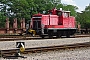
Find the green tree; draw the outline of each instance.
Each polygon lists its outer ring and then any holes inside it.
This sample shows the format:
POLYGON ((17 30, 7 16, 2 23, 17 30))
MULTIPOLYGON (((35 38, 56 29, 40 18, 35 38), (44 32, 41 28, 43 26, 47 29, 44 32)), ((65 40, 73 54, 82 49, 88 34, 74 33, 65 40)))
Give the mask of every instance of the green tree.
POLYGON ((76 18, 78 22, 80 22, 82 28, 90 28, 89 24, 90 26, 90 16, 89 18, 90 14, 90 3, 88 7, 87 5, 84 12, 83 10, 82 13, 77 13, 77 17, 76 18))
POLYGON ((5 26, 5 20, 6 16, 5 18, 4 13, 0 12, 0 28, 6 27, 5 26))
POLYGON ((75 11, 79 8, 78 7, 71 5, 67 5, 63 7, 65 8, 64 9, 68 11, 71 11, 71 15, 74 16, 76 16, 77 12, 75 11))
POLYGON ((2 15, 6 16, 10 18, 10 23, 12 24, 13 21, 11 20, 16 17, 17 18, 19 19, 18 23, 19 21, 20 23, 20 18, 25 18, 27 22, 29 19, 30 21, 30 17, 31 18, 33 14, 36 14, 40 12, 41 13, 43 13, 44 10, 45 14, 49 13, 48 12, 48 10, 50 10, 55 7, 58 9, 61 8, 64 10, 70 10, 71 11, 71 15, 76 16, 76 11, 77 7, 75 6, 63 4, 61 4, 61 0, 1 0, 0 3, 0 4, 4 4, 3 5, 1 9, 1 11, 6 12, 2 15))

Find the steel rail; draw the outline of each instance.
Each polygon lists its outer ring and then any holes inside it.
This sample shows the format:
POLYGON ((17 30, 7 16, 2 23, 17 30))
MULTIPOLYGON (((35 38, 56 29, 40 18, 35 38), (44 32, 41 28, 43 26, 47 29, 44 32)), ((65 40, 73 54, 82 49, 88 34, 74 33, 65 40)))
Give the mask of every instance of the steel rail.
MULTIPOLYGON (((0 38, 20 38, 29 37, 33 37, 30 35, 0 35, 0 38)), ((90 36, 90 34, 75 34, 74 38, 75 37, 86 37, 90 36)), ((39 37, 37 34, 35 37, 39 37)))
MULTIPOLYGON (((40 39, 42 40, 42 38, 38 36, 36 37, 24 36, 2 36, 4 37, 0 36, 1 37, 3 38, 0 38, 0 41, 10 41, 23 40, 39 40, 37 39, 41 40, 40 39)), ((75 38, 86 37, 90 37, 90 35, 76 35, 72 37, 69 38, 75 38)), ((53 39, 58 39, 60 38, 53 37, 53 39)), ((49 37, 45 38, 43 39, 49 39, 47 38, 49 37)), ((65 37, 60 37, 63 38, 67 38, 65 37)))

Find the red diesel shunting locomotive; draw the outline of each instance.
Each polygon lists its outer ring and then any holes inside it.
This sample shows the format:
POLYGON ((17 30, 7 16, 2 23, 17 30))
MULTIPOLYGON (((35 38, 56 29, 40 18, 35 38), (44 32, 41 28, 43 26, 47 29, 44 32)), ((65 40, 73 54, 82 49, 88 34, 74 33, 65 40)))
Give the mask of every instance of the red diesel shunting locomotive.
POLYGON ((38 14, 33 15, 32 20, 31 24, 32 22, 32 29, 36 31, 36 34, 40 35, 43 39, 45 36, 49 36, 49 38, 52 38, 53 36, 60 37, 64 35, 65 36, 70 37, 70 35, 72 35, 76 32, 76 28, 75 25, 76 27, 75 22, 75 17, 71 16, 70 15, 70 11, 57 10, 56 8, 53 9, 48 12, 50 13, 46 15, 38 13, 38 14))

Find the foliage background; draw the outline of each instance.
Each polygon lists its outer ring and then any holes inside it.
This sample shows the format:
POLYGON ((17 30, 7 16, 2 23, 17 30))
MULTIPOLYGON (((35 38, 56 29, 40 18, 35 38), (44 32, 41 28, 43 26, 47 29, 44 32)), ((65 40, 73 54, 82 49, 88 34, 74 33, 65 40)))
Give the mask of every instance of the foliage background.
POLYGON ((87 28, 85 27, 90 28, 89 24, 90 26, 90 16, 89 18, 90 14, 90 5, 88 6, 86 6, 85 11, 82 11, 82 13, 80 13, 76 11, 78 8, 79 7, 71 5, 63 4, 62 5, 61 0, 0 0, 0 28, 4 28, 5 26, 4 27, 5 23, 5 19, 8 17, 10 20, 10 24, 13 24, 13 18, 18 18, 18 23, 20 23, 20 19, 23 18, 25 18, 26 22, 30 20, 33 14, 37 14, 38 12, 43 13, 44 10, 46 15, 48 12, 46 11, 50 10, 55 7, 58 9, 62 8, 63 10, 67 10, 71 11, 71 15, 76 17, 77 23, 80 24, 81 24, 82 28, 87 28))

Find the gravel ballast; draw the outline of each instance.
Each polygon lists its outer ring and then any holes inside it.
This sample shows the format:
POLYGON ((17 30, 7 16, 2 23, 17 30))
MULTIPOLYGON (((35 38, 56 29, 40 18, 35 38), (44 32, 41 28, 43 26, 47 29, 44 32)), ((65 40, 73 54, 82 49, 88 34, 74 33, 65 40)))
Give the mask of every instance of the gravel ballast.
POLYGON ((38 47, 51 46, 55 46, 59 45, 70 44, 79 43, 90 42, 90 37, 86 37, 82 38, 66 38, 54 39, 50 39, 36 40, 25 40, 11 41, 4 41, 0 42, 0 50, 11 49, 16 48, 16 42, 25 42, 25 48, 29 48, 38 47))

